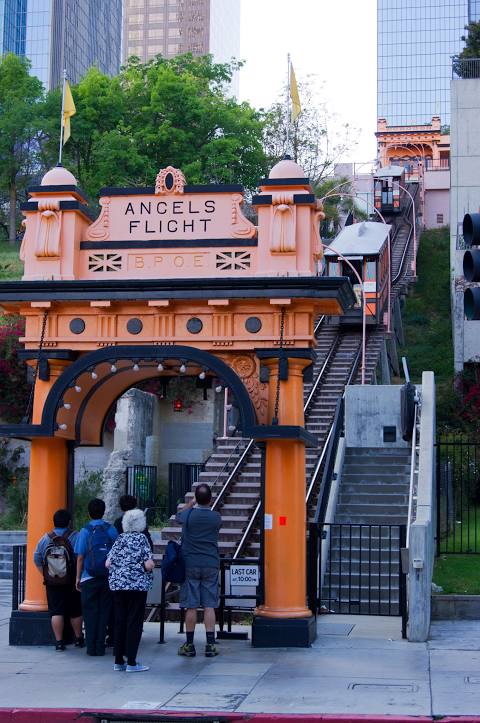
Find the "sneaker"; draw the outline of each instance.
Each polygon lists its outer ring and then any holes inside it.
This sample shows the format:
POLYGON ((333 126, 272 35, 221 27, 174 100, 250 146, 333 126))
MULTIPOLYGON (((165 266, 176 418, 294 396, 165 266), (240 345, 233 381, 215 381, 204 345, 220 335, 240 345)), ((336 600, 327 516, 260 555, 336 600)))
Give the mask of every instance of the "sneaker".
POLYGON ((146 666, 139 663, 133 666, 131 665, 126 665, 126 672, 141 672, 148 671, 150 666, 146 666))
POLYGON ((215 645, 213 644, 207 644, 205 648, 205 656, 208 657, 214 657, 218 655, 218 652, 215 645))
POLYGON ((120 672, 121 671, 126 671, 127 667, 127 665, 126 663, 120 664, 115 663, 112 670, 120 672))
POLYGON ((85 639, 83 634, 82 633, 79 637, 75 637, 74 646, 78 648, 84 648, 85 646, 85 639))
POLYGON ((55 647, 55 651, 59 652, 61 651, 65 651, 65 645, 62 639, 61 641, 57 641, 55 647))
POLYGON ((184 656, 187 657, 195 657, 196 655, 196 650, 194 644, 184 643, 178 650, 178 655, 184 656))

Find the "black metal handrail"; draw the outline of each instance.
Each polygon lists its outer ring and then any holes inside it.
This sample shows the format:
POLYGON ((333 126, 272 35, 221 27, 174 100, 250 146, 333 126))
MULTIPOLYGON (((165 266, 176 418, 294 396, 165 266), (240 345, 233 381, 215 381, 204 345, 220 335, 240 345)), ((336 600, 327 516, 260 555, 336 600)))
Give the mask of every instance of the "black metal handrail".
POLYGON ((27 544, 17 544, 12 546, 13 559, 12 582, 12 610, 14 611, 18 610, 19 606, 25 597, 26 564, 27 558, 27 544))
POLYGON ((334 418, 328 443, 325 448, 326 450, 325 463, 323 467, 323 471, 314 519, 316 524, 319 520, 324 521, 330 493, 337 450, 340 437, 343 431, 345 402, 344 395, 337 401, 334 418))
MULTIPOLYGON (((338 447, 338 443, 343 427, 343 415, 340 420, 340 414, 344 415, 340 409, 340 402, 345 398, 345 391, 340 399, 338 400, 332 424, 321 454, 316 464, 309 483, 306 498, 307 506, 310 501, 311 496, 316 485, 320 471, 323 465, 323 471, 316 511, 315 518, 318 522, 318 509, 322 502, 323 497, 326 496, 325 510, 329 497, 332 478, 327 481, 326 472, 327 468, 331 469, 332 473, 338 447)), ((361 346, 357 352, 345 386, 345 388, 351 384, 354 377, 357 372, 362 352, 361 346)))
MULTIPOLYGON (((242 466, 244 461, 250 452, 254 445, 254 440, 250 439, 247 445, 227 478, 221 488, 212 505, 212 509, 216 508, 225 495, 236 476, 242 466)), ((227 463, 229 463, 232 457, 241 445, 239 443, 235 448, 234 452, 231 454, 227 463)), ((217 477, 217 482, 219 478, 217 477)))
MULTIPOLYGON (((404 264, 409 248, 413 232, 413 225, 407 217, 406 211, 403 216, 404 220, 409 224, 410 228, 408 236, 404 248, 400 262, 398 272, 392 280, 392 286, 396 283, 399 278, 403 275, 403 268, 404 264)), ((415 193, 412 195, 415 200, 418 190, 419 189, 415 189, 415 193)), ((416 208, 413 208, 414 213, 416 208)))
POLYGON ((304 414, 307 412, 310 405, 316 394, 318 387, 323 379, 323 376, 326 370, 330 363, 331 359, 335 352, 338 343, 339 337, 337 336, 334 341, 326 357, 318 374, 310 392, 304 404, 304 414))

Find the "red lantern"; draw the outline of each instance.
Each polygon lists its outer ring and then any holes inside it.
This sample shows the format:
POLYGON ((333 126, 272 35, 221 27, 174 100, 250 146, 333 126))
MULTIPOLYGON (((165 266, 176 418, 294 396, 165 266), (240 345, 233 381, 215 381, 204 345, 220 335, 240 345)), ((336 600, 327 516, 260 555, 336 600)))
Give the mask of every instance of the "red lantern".
POLYGON ((176 412, 182 412, 183 410, 183 403, 182 399, 178 398, 174 400, 173 405, 173 410, 176 412))

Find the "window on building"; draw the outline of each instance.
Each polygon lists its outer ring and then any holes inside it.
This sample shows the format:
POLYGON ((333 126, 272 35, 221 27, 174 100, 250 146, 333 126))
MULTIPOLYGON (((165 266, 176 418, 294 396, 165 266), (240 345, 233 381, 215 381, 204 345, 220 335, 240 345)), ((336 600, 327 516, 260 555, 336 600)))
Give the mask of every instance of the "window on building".
POLYGON ((148 34, 149 38, 163 38, 164 34, 164 29, 162 28, 153 28, 149 29, 148 34))
POLYGON ((168 14, 168 21, 171 22, 179 22, 179 12, 177 11, 169 11, 168 14))
POLYGON ((436 214, 437 224, 443 224, 444 222, 444 215, 442 214, 436 214))
POLYGON ((129 7, 135 8, 144 7, 144 0, 129 0, 129 7))
POLYGON ((130 30, 128 34, 129 41, 130 40, 140 40, 143 36, 143 32, 140 30, 130 30))
POLYGON ((128 50, 128 55, 131 56, 136 56, 141 58, 143 54, 143 47, 141 46, 130 46, 128 50))
POLYGON ((155 12, 149 14, 149 18, 148 18, 150 23, 157 23, 164 22, 164 13, 162 12, 155 12))
POLYGON ((180 48, 179 44, 168 44, 168 54, 170 55, 174 55, 179 53, 180 52, 180 48))
POLYGON ((128 17, 128 21, 129 25, 132 25, 139 24, 143 23, 144 16, 141 14, 133 14, 135 15, 131 15, 128 17))
POLYGON ((180 36, 180 29, 178 28, 169 28, 168 31, 168 37, 171 38, 179 38, 180 36))
POLYGON ((148 52, 149 56, 160 54, 164 54, 164 45, 162 44, 156 44, 150 45, 149 43, 148 48, 148 52))

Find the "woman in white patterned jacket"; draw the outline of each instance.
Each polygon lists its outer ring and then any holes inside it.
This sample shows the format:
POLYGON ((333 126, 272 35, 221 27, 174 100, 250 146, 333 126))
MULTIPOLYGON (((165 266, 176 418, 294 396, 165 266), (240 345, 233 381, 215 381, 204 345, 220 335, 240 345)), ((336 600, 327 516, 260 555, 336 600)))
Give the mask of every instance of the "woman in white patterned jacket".
POLYGON ((137 662, 136 657, 141 639, 147 594, 152 585, 154 562, 151 549, 147 539, 143 532, 147 526, 144 512, 139 509, 132 509, 124 514, 122 522, 124 532, 115 541, 107 557, 106 565, 109 570, 109 587, 113 594, 115 627, 114 634, 115 671, 138 672, 147 671, 149 667, 137 662))

